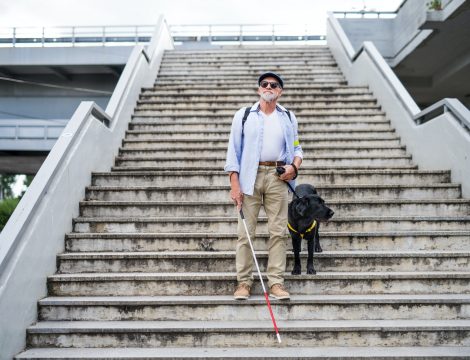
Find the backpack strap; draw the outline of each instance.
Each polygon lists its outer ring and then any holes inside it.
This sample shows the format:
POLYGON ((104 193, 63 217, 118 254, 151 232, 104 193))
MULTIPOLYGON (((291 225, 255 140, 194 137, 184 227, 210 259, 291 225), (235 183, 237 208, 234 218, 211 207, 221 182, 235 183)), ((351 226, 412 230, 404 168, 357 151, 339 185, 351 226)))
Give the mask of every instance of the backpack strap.
POLYGON ((290 111, 286 109, 286 112, 288 116, 290 121, 292 122, 291 115, 290 111))
POLYGON ((246 107, 245 110, 244 115, 242 119, 242 138, 244 135, 244 126, 247 119, 251 110, 251 107, 246 107))

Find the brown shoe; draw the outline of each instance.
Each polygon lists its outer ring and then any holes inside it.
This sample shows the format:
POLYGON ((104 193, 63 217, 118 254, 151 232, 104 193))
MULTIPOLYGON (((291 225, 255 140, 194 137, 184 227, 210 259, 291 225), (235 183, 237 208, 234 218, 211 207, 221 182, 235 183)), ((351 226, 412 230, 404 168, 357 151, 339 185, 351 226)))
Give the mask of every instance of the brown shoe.
POLYGON ((286 300, 290 299, 290 295, 286 290, 282 284, 275 284, 271 286, 270 291, 270 296, 275 298, 279 300, 286 300))
POLYGON ((251 287, 246 283, 240 283, 237 287, 234 293, 234 299, 239 300, 245 300, 249 298, 250 296, 250 291, 251 287))

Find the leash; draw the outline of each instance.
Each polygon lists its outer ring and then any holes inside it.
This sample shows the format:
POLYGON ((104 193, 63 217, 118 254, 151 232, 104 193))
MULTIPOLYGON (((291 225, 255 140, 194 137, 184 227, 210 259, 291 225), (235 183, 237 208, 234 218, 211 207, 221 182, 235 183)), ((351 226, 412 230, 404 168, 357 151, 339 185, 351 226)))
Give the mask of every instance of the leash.
MULTIPOLYGON (((283 180, 288 186, 294 195, 298 198, 300 198, 288 181, 285 181, 283 180)), ((278 174, 278 176, 282 175, 285 171, 285 168, 281 167, 276 167, 276 171, 278 174)))

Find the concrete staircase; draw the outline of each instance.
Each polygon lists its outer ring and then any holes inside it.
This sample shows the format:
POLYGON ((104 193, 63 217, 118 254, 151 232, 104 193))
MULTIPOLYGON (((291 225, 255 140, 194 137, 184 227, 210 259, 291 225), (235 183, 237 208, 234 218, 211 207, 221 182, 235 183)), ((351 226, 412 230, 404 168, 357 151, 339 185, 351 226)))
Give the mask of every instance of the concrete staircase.
MULTIPOLYGON (((80 202, 80 216, 73 221, 73 232, 65 236, 66 252, 57 256, 58 272, 48 278, 48 297, 39 301, 39 321, 27 330, 27 349, 17 359, 228 359, 470 359, 470 201, 461 198, 460 186, 450 183, 449 171, 419 171, 368 89, 348 86, 327 47, 291 48, 257 48, 166 52, 155 87, 144 89, 114 167, 108 173, 94 173, 84 201, 80 202), (286 85, 281 103, 294 111, 299 119, 299 133, 305 156, 298 182, 314 184, 335 211, 334 219, 320 228, 324 252, 315 256, 317 276, 290 276, 293 259, 289 252, 286 283, 293 296, 290 302, 272 301, 284 344, 277 344, 258 281, 254 289, 255 296, 243 303, 232 300, 235 278, 236 213, 229 197, 227 175, 222 172, 232 116, 236 110, 258 100, 255 92, 257 75, 264 70, 275 70, 284 76, 286 85)), ((255 242, 262 269, 266 266, 267 223, 263 213, 255 242)))

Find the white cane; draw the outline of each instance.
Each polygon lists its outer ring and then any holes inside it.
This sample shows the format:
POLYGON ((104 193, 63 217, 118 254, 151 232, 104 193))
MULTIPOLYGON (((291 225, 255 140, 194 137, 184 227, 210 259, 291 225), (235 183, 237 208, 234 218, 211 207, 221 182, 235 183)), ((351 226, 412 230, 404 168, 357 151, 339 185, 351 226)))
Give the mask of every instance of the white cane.
POLYGON ((281 339, 277 325, 274 316, 266 289, 264 283, 259 267, 253 246, 251 240, 242 209, 240 209, 239 212, 244 225, 251 249, 253 257, 257 270, 258 274, 264 293, 267 304, 271 318, 277 338, 279 343, 281 343, 281 339))

